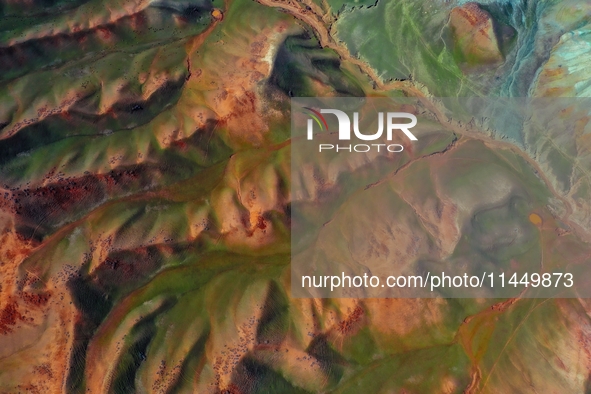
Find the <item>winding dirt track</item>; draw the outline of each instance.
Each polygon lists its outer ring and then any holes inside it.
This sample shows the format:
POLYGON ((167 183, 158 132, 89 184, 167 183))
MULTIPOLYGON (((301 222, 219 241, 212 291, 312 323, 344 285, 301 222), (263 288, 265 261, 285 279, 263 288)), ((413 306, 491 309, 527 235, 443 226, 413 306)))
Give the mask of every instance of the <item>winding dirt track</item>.
POLYGON ((563 203, 567 212, 559 219, 575 230, 580 238, 587 242, 591 242, 591 234, 585 229, 570 220, 570 216, 573 211, 571 204, 565 197, 558 193, 553 185, 537 162, 515 145, 511 143, 497 140, 488 136, 480 130, 458 122, 448 118, 443 111, 430 97, 425 88, 421 88, 411 80, 405 81, 382 81, 371 67, 363 61, 351 55, 346 47, 336 42, 330 34, 330 28, 335 21, 328 11, 321 16, 322 9, 311 1, 305 3, 289 0, 254 0, 267 7, 279 8, 287 12, 313 29, 322 47, 329 48, 335 51, 341 59, 355 65, 372 80, 376 92, 382 92, 392 90, 400 90, 409 96, 419 98, 423 105, 432 112, 435 117, 440 123, 458 134, 483 141, 488 145, 507 150, 518 155, 526 161, 543 181, 552 195, 563 203))
MULTIPOLYGON (((325 11, 311 0, 302 0, 302 3, 291 0, 254 0, 265 6, 282 9, 313 29, 321 46, 335 51, 341 59, 357 66, 366 75, 372 80, 375 92, 384 92, 390 90, 400 90, 410 97, 417 97, 424 106, 432 112, 437 121, 460 136, 464 136, 482 141, 489 146, 510 151, 525 160, 537 174, 544 183, 553 196, 563 203, 566 211, 559 219, 572 228, 580 238, 587 242, 591 242, 591 233, 569 219, 573 211, 570 201, 557 191, 542 169, 536 161, 514 144, 494 139, 473 125, 462 124, 447 117, 443 108, 437 105, 425 88, 420 88, 413 80, 383 82, 371 67, 363 61, 351 55, 348 49, 333 39, 330 32, 331 27, 335 21, 328 6, 325 4, 325 11)), ((469 323, 475 316, 490 315, 496 315, 504 312, 521 299, 522 293, 517 297, 502 301, 474 315, 467 317, 459 329, 455 341, 460 341, 463 334, 462 327, 469 323)), ((470 394, 482 391, 487 384, 492 371, 483 380, 482 372, 478 366, 474 364, 472 372, 472 380, 464 392, 470 394)), ((500 356, 500 353, 493 367, 493 371, 500 356)), ((511 335, 505 346, 513 339, 511 335)), ((457 146, 454 142, 448 149, 457 146)), ((446 154, 447 149, 439 154, 446 154)), ((538 306, 547 301, 543 300, 538 306)))

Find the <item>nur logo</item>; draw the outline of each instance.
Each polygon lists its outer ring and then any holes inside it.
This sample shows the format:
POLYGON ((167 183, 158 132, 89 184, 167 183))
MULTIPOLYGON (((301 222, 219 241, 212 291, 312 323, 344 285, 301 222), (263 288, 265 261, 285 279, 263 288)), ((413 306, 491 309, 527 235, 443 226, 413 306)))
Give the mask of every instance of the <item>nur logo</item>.
MULTIPOLYGON (((378 130, 372 134, 365 134, 360 131, 359 122, 359 112, 353 112, 353 131, 356 138, 363 141, 374 141, 382 137, 385 127, 386 131, 386 137, 388 141, 392 140, 394 130, 400 130, 410 141, 418 141, 415 136, 409 129, 417 125, 417 120, 416 116, 410 113, 402 112, 378 112, 378 130), (397 123, 401 119, 407 119, 411 122, 403 123, 397 123)), ((322 114, 331 114, 337 117, 338 125, 338 139, 344 141, 351 140, 351 121, 349 116, 343 111, 335 109, 322 109, 318 110, 308 107, 304 107, 306 114, 310 117, 307 121, 307 140, 314 140, 314 125, 316 124, 321 132, 329 132, 328 123, 322 114)), ((328 144, 319 144, 319 151, 336 149, 337 152, 341 150, 360 152, 367 152, 375 147, 379 153, 381 147, 385 147, 390 152, 400 152, 404 149, 402 145, 398 144, 361 144, 344 146, 328 144)))

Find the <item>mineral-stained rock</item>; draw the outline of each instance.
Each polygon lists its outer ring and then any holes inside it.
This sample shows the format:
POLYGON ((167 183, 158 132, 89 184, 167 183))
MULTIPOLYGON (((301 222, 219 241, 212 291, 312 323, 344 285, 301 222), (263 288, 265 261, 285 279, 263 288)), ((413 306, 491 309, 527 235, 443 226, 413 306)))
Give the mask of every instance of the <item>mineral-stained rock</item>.
POLYGON ((454 44, 456 48, 463 60, 470 64, 491 64, 502 62, 504 58, 500 48, 499 42, 495 34, 494 27, 494 21, 491 15, 476 3, 471 2, 455 8, 450 12, 450 25, 452 32, 454 44))

